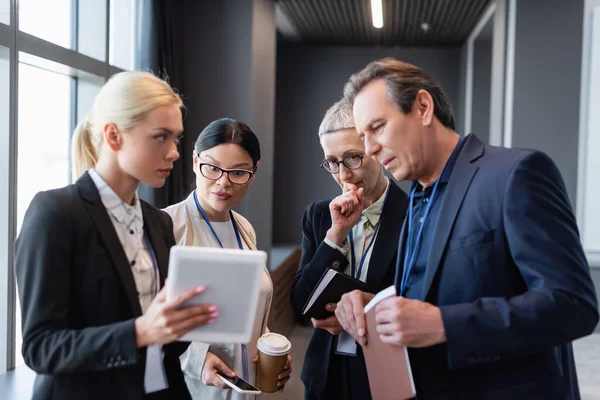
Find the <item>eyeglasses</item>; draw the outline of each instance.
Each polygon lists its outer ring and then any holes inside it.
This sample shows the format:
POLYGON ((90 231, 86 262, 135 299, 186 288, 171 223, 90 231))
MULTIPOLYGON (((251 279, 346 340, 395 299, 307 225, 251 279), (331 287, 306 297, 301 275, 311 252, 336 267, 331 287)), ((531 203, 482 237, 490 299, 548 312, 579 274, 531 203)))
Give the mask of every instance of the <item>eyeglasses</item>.
POLYGON ((227 173, 227 176, 231 183, 236 184, 244 184, 248 182, 251 178, 254 173, 253 171, 238 169, 227 170, 211 164, 205 163, 200 163, 199 168, 202 175, 206 178, 212 180, 216 180, 220 179, 223 173, 227 173))
POLYGON ((321 163, 321 167, 331 174, 337 174, 339 171, 339 164, 343 163, 346 168, 353 170, 360 168, 362 166, 364 155, 356 154, 349 154, 340 161, 333 159, 326 159, 321 163))

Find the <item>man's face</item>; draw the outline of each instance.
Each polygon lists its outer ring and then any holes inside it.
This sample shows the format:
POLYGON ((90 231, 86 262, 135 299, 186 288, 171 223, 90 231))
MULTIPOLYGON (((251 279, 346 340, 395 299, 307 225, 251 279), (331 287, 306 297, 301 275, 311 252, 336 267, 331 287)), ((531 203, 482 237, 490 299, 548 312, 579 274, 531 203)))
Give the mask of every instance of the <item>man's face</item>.
POLYGON ((347 168, 343 163, 339 163, 339 171, 331 176, 340 186, 345 193, 347 190, 346 185, 350 183, 355 185, 359 188, 364 188, 365 197, 372 193, 378 181, 379 176, 383 173, 381 165, 365 154, 364 144, 359 140, 355 129, 347 129, 339 131, 325 134, 321 136, 320 142, 323 149, 325 160, 336 161, 342 161, 345 157, 352 156, 364 156, 362 160, 362 165, 356 169, 347 168))
POLYGON ((355 98, 353 109, 356 126, 359 137, 364 143, 366 154, 372 157, 380 163, 398 180, 414 180, 418 178, 418 172, 423 160, 425 125, 429 112, 422 113, 423 109, 417 98, 410 113, 405 114, 387 94, 387 85, 384 80, 378 79, 366 85, 355 98))

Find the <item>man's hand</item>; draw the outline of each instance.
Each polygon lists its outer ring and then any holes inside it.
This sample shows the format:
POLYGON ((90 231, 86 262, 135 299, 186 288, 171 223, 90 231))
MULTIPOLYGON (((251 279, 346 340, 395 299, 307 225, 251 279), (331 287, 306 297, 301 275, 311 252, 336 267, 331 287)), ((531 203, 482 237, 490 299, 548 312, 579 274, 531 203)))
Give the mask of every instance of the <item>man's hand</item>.
POLYGON ((217 373, 217 370, 221 372, 225 375, 231 378, 235 377, 236 375, 233 371, 224 364, 221 359, 209 351, 206 356, 202 370, 201 377, 202 383, 206 386, 213 386, 218 387, 222 389, 227 389, 230 387, 225 383, 224 383, 217 373))
POLYGON ((367 344, 366 335, 366 325, 364 313, 364 307, 375 295, 357 290, 352 291, 352 292, 344 294, 338 303, 335 312, 337 319, 344 330, 354 337, 355 340, 362 345, 367 344))
POLYGON ((357 189, 355 185, 351 184, 346 184, 347 191, 332 200, 329 206, 332 222, 332 226, 327 232, 326 238, 341 247, 344 241, 352 228, 358 223, 364 204, 363 188, 357 189))
MULTIPOLYGON (((344 331, 342 327, 338 321, 337 317, 335 315, 324 319, 318 320, 313 318, 311 319, 314 327, 316 328, 323 329, 327 331, 332 335, 337 335, 344 331)), ((337 305, 336 303, 331 303, 326 305, 326 309, 331 312, 335 312, 337 305)))
POLYGON ((380 302, 375 309, 376 314, 377 330, 383 342, 400 346, 415 347, 429 347, 446 341, 445 332, 440 309, 437 307, 428 303, 417 300, 413 300, 402 297, 391 297, 380 302))

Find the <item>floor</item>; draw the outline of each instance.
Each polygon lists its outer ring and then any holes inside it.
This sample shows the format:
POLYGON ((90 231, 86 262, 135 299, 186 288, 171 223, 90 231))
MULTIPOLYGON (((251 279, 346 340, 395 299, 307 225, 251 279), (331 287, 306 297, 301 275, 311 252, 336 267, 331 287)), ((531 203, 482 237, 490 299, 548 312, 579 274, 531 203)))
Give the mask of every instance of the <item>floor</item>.
MULTIPOLYGON (((600 333, 597 333, 578 340, 574 344, 574 348, 581 395, 583 400, 600 400, 600 333)), ((262 395, 260 399, 269 400, 273 399, 282 400, 303 400, 303 392, 304 388, 300 379, 300 373, 303 359, 303 355, 309 341, 312 328, 308 327, 296 326, 290 336, 293 348, 292 355, 294 362, 294 366, 292 377, 285 388, 284 392, 270 395, 262 395)))

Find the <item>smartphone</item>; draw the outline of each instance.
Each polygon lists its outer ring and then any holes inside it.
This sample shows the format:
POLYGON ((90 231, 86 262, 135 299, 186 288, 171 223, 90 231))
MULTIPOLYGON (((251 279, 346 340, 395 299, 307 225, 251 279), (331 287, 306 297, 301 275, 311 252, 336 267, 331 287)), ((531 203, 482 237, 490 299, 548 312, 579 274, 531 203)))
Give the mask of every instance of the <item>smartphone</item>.
POLYGON ((234 390, 240 393, 245 394, 252 394, 256 395, 261 394, 261 391, 257 388, 241 378, 237 376, 233 378, 228 377, 219 371, 217 371, 220 378, 229 386, 234 390))

